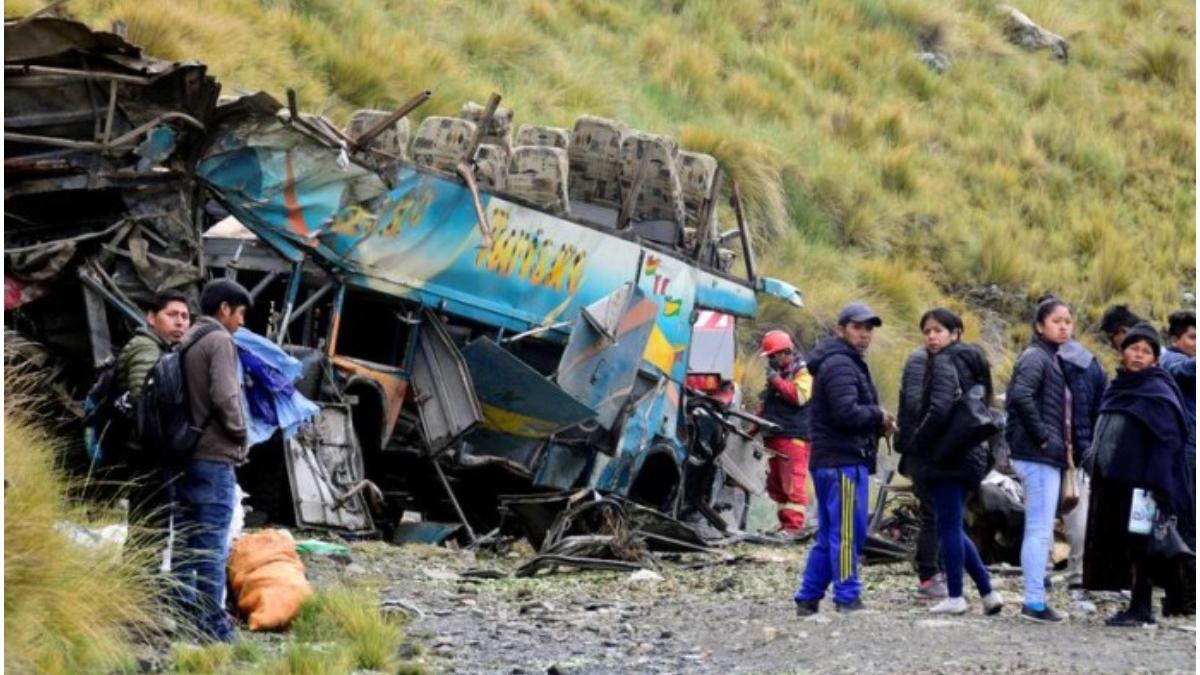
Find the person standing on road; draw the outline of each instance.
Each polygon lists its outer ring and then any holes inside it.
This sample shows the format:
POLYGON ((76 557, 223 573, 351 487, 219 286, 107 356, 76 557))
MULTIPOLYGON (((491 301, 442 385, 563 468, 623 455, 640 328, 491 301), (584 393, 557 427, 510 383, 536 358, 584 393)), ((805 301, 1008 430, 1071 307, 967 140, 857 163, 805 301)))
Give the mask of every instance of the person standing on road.
POLYGON ((230 642, 234 634, 233 625, 222 604, 226 584, 227 540, 234 507, 236 481, 234 467, 244 462, 247 455, 247 421, 243 403, 238 357, 232 334, 244 324, 245 311, 253 304, 249 292, 233 280, 219 279, 209 283, 201 293, 200 308, 203 315, 183 338, 182 346, 187 348, 182 364, 192 419, 204 430, 193 454, 183 467, 177 486, 180 531, 186 534, 185 553, 175 570, 180 578, 183 607, 192 613, 197 628, 206 639, 230 642))
MULTIPOLYGON (((174 503, 174 473, 163 464, 161 454, 154 448, 143 448, 138 439, 132 437, 127 442, 126 465, 131 475, 128 512, 129 532, 126 545, 144 546, 155 552, 152 573, 157 574, 169 542, 171 513, 174 503)), ((118 355, 116 376, 119 390, 128 392, 133 400, 139 396, 151 371, 160 358, 182 339, 191 322, 191 312, 187 296, 178 290, 169 290, 158 294, 154 303, 146 314, 146 324, 140 327, 118 355)))
POLYGON ((850 303, 839 312, 837 334, 825 340, 809 355, 808 366, 814 378, 811 419, 812 443, 810 465, 818 504, 818 528, 814 544, 809 553, 801 586, 794 595, 799 617, 815 614, 831 582, 834 588, 833 598, 839 612, 862 610, 861 583, 858 577, 858 561, 867 528, 868 474, 874 472, 879 435, 891 435, 896 429, 896 419, 879 405, 877 392, 864 357, 876 329, 883 321, 864 303, 850 303))
POLYGON ((765 435, 765 445, 771 452, 767 485, 769 495, 778 505, 777 514, 782 532, 785 536, 794 537, 800 534, 805 524, 807 500, 807 480, 810 444, 810 425, 809 402, 812 392, 813 380, 806 367, 805 362, 796 355, 793 341, 785 331, 771 330, 763 337, 761 355, 769 361, 767 386, 763 393, 759 415, 779 427, 765 435))
POLYGON ((914 560, 918 573, 917 597, 924 599, 943 599, 948 595, 944 575, 940 570, 940 554, 935 511, 932 497, 924 480, 923 461, 919 448, 915 447, 914 433, 920 421, 923 384, 928 355, 925 346, 912 351, 907 359, 902 372, 899 396, 898 428, 896 440, 896 451, 901 454, 898 471, 912 482, 914 494, 918 499, 919 525, 914 560))
POLYGON ((1021 552, 1021 559, 1025 590, 1025 599, 1021 616, 1034 621, 1056 623, 1066 618, 1046 603, 1045 578, 1061 484, 1062 472, 1066 468, 1071 436, 1069 415, 1074 406, 1057 355, 1060 347, 1070 341, 1074 322, 1069 307, 1061 300, 1050 298, 1038 304, 1035 314, 1033 341, 1018 358, 1006 395, 1007 426, 1005 431, 1013 466, 1024 488, 1025 502, 1025 526, 1021 552))
MULTIPOLYGON (((1103 368, 1092 353, 1076 340, 1072 339, 1060 347, 1058 354, 1066 383, 1070 391, 1072 401, 1071 420, 1073 453, 1072 458, 1075 467, 1082 467, 1082 458, 1091 446, 1093 428, 1099 413, 1100 402, 1107 385, 1107 378, 1103 368)), ((1070 547, 1067 569, 1067 580, 1070 591, 1076 598, 1081 600, 1084 547, 1087 528, 1087 509, 1078 505, 1063 516, 1065 533, 1070 547)), ((1090 480, 1087 471, 1081 469, 1074 472, 1081 506, 1087 504, 1090 488, 1090 480)))
MULTIPOLYGON (((1178 311, 1168 316, 1168 332, 1170 344, 1163 352, 1159 364, 1174 380, 1181 392, 1184 413, 1189 425, 1189 431, 1185 436, 1186 475, 1195 494, 1196 468, 1196 375, 1195 365, 1196 343, 1196 319, 1194 311, 1178 311)), ((1168 584, 1167 594, 1163 604, 1164 616, 1183 615, 1194 615, 1196 599, 1194 558, 1183 558, 1180 564, 1179 585, 1168 584)), ((1194 520, 1188 518, 1186 527, 1180 527, 1180 533, 1191 550, 1196 550, 1194 520)))
POLYGON ((963 578, 964 568, 976 585, 986 614, 993 615, 1001 612, 1003 601, 992 586, 989 573, 971 539, 964 531, 963 511, 967 496, 977 487, 990 468, 987 448, 982 443, 961 453, 945 449, 954 439, 944 436, 957 399, 978 387, 985 403, 990 407, 993 396, 990 368, 984 355, 976 348, 961 342, 963 327, 960 317, 945 308, 935 308, 925 313, 919 322, 928 355, 921 392, 921 411, 918 425, 913 435, 917 452, 925 456, 920 465, 921 479, 932 497, 936 511, 937 530, 944 562, 948 597, 930 609, 932 613, 962 615, 970 607, 963 595, 963 578))
POLYGON ((1093 445, 1086 460, 1093 465, 1094 486, 1089 505, 1090 512, 1085 563, 1085 584, 1091 589, 1116 591, 1133 586, 1129 607, 1106 621, 1109 626, 1135 627, 1154 623, 1152 604, 1153 577, 1158 576, 1168 588, 1179 583, 1173 579, 1182 570, 1177 559, 1192 557, 1191 551, 1151 552, 1149 529, 1137 527, 1132 508, 1136 489, 1150 492, 1154 509, 1177 519, 1179 529, 1189 525, 1194 529, 1194 481, 1185 475, 1185 438, 1190 431, 1177 385, 1163 369, 1154 367, 1161 349, 1157 332, 1150 324, 1140 324, 1126 331, 1121 350, 1121 368, 1104 396, 1093 445))

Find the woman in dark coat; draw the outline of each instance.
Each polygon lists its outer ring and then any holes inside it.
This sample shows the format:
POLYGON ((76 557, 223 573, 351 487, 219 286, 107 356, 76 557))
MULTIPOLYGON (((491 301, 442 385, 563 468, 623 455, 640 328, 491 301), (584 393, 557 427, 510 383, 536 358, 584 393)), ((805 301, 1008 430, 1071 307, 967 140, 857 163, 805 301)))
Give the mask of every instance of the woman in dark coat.
POLYGON ((914 447, 925 457, 919 464, 921 477, 933 499, 938 533, 945 569, 948 597, 933 607, 930 612, 942 614, 963 614, 970 608, 963 594, 963 576, 964 568, 976 585, 986 614, 998 614, 1002 608, 1002 600, 992 587, 990 577, 972 541, 964 532, 963 510, 967 495, 977 487, 989 469, 988 452, 983 444, 955 453, 941 450, 952 440, 944 436, 957 399, 963 394, 979 387, 986 403, 990 404, 992 396, 990 368, 983 354, 976 348, 961 342, 963 324, 958 316, 946 309, 937 308, 925 313, 920 323, 928 355, 921 392, 921 414, 914 435, 914 447))
POLYGON ((1180 567, 1165 559, 1152 557, 1148 548, 1150 536, 1129 532, 1131 506, 1134 488, 1149 491, 1162 515, 1175 517, 1186 526, 1194 517, 1194 496, 1188 476, 1184 447, 1189 429, 1182 404, 1182 396, 1173 379, 1156 364, 1162 350, 1156 330, 1146 323, 1131 328, 1121 342, 1121 368, 1102 399, 1101 412, 1091 450, 1084 459, 1092 468, 1093 477, 1084 565, 1084 586, 1096 590, 1118 590, 1132 587, 1130 606, 1107 621, 1110 626, 1137 626, 1155 623, 1150 599, 1155 575, 1164 586, 1174 581, 1163 577, 1163 573, 1177 573, 1180 567))
POLYGON ((1058 349, 1072 338, 1073 320, 1069 307, 1059 299, 1051 298, 1038 303, 1034 322, 1035 338, 1017 359, 1006 397, 1007 426, 1006 434, 1013 466, 1024 488, 1025 526, 1021 555, 1025 592, 1021 618, 1048 623, 1060 622, 1064 617, 1046 604, 1045 573, 1053 537, 1053 530, 1061 484, 1062 472, 1066 467, 1071 435, 1069 412, 1072 408, 1072 402, 1057 355, 1058 349))

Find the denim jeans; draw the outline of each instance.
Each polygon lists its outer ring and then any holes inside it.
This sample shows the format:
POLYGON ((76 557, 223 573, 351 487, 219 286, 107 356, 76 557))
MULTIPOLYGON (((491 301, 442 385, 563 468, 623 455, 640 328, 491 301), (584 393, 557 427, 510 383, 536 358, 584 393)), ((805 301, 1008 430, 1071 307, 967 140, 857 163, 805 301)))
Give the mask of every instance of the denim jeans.
POLYGON ((964 531, 963 515, 966 493, 963 485, 956 481, 931 481, 929 486, 936 509, 936 523, 945 569, 947 587, 949 598, 963 597, 963 574, 965 569, 975 583, 981 597, 990 594, 993 590, 988 573, 972 540, 964 531))
POLYGON ((1025 588, 1025 605, 1034 605, 1045 602, 1045 575, 1053 538, 1053 529, 1059 496, 1062 471, 1057 467, 1047 464, 1014 459, 1012 464, 1024 488, 1025 526, 1021 552, 1021 562, 1025 588))
POLYGON ((223 605, 226 583, 227 539, 233 513, 236 481, 233 465, 222 462, 193 460, 183 470, 176 485, 176 496, 178 508, 177 528, 182 544, 178 559, 173 561, 173 567, 180 583, 178 591, 181 609, 189 615, 199 633, 210 639, 228 642, 233 639, 233 627, 223 605))

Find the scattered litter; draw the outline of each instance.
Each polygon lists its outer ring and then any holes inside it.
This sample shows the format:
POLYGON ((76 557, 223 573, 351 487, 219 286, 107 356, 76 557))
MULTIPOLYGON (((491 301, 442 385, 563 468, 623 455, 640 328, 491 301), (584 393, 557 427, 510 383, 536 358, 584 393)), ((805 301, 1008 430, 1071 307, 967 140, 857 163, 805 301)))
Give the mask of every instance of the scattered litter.
POLYGON ((296 542, 295 547, 297 553, 309 555, 324 555, 349 556, 349 548, 344 545, 312 539, 296 542))
POLYGON ((648 569, 643 569, 634 572, 628 577, 627 582, 630 583, 644 583, 642 582, 657 583, 661 581, 665 578, 656 572, 648 569))
POLYGON ((422 573, 427 577, 434 580, 455 580, 461 576, 455 571, 442 568, 430 568, 422 568, 422 573))
POLYGON ((56 529, 74 543, 92 548, 97 548, 103 546, 114 546, 120 548, 124 543, 128 535, 128 527, 124 524, 113 524, 98 528, 91 528, 68 521, 57 521, 56 529))

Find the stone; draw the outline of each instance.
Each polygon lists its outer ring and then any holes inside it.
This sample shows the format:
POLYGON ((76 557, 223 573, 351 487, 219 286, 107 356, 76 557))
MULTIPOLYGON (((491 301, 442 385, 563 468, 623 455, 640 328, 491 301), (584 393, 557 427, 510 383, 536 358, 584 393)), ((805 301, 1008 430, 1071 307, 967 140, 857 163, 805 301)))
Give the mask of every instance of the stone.
POLYGON ((1034 22, 1026 15, 1015 8, 1005 7, 1007 15, 1003 29, 1004 34, 1009 41, 1029 51, 1034 51, 1045 48, 1050 50, 1055 57, 1065 62, 1069 59, 1069 45, 1064 38, 1041 27, 1034 22))

